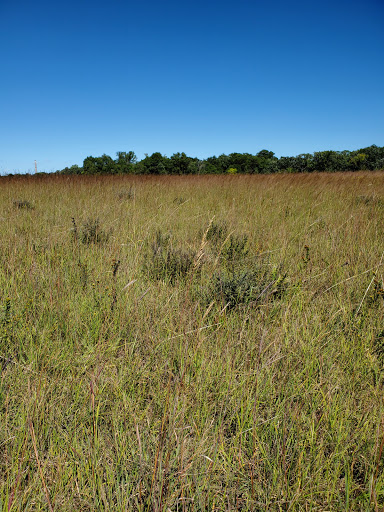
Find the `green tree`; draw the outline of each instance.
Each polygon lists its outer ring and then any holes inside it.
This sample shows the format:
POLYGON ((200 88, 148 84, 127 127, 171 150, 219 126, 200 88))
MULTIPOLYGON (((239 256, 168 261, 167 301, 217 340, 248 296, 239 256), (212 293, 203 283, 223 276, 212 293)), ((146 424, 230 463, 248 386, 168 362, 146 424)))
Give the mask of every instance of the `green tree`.
POLYGON ((255 161, 257 165, 257 172, 265 174, 275 171, 276 173, 276 168, 277 158, 275 157, 273 152, 265 149, 263 149, 256 154, 255 161))
POLYGON ((253 155, 246 153, 231 153, 228 157, 227 164, 224 170, 225 172, 229 168, 236 168, 239 173, 254 173, 256 168, 255 163, 256 163, 253 155))
POLYGON ((314 170, 319 172, 326 171, 333 171, 333 172, 338 170, 338 156, 337 152, 330 150, 326 150, 328 151, 315 152, 313 158, 312 164, 314 170))
POLYGON ((113 174, 115 171, 115 163, 113 159, 109 156, 104 154, 100 157, 94 157, 90 156, 85 158, 83 162, 83 174, 88 174, 92 175, 99 174, 113 174))
POLYGON ((171 174, 188 174, 190 169, 190 165, 194 160, 193 158, 189 157, 183 152, 181 153, 176 153, 171 156, 168 163, 168 169, 171 174))
POLYGON ((137 164, 136 168, 139 173, 146 174, 152 174, 157 175, 162 174, 166 174, 168 170, 168 158, 164 156, 159 152, 154 152, 151 156, 147 156, 137 164))
POLYGON ((267 160, 270 159, 274 158, 274 153, 271 151, 264 149, 260 151, 256 154, 257 157, 262 158, 267 160))
POLYGON ((58 171, 59 173, 67 175, 74 175, 81 174, 83 173, 83 169, 77 165, 75 164, 68 168, 69 167, 67 167, 60 171, 58 171))
POLYGON ((116 153, 117 159, 116 157, 115 163, 116 173, 121 174, 132 173, 134 169, 134 165, 135 165, 137 161, 137 157, 133 151, 125 152, 120 151, 116 153))

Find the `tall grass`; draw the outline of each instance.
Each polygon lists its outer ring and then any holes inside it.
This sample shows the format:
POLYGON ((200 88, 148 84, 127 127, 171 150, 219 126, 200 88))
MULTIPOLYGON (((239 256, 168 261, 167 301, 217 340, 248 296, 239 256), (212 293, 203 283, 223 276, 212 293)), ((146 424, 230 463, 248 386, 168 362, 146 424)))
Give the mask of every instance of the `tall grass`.
POLYGON ((0 509, 6 511, 125 511, 193 511, 216 510, 327 511, 382 510, 384 503, 383 305, 384 201, 384 177, 382 172, 277 176, 44 178, 0 181, 0 509), (161 232, 161 252, 153 250, 161 232), (178 263, 187 255, 188 265, 178 263), (34 207, 15 207, 20 202, 34 207))

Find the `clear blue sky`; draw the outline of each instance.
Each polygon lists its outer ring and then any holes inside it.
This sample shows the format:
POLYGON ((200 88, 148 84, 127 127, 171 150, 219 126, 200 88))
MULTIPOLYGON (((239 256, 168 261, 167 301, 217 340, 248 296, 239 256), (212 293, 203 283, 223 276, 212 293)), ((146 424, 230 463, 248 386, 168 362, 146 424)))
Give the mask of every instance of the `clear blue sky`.
POLYGON ((264 148, 274 151, 277 156, 331 149, 356 149, 373 144, 384 146, 384 0, 280 0, 272 1, 242 0, 146 1, 92 0, 40 1, 0 0, 0 173, 33 171, 35 158, 41 171, 51 171, 82 162, 85 157, 133 150, 139 158, 157 151, 169 156, 178 151, 202 158, 232 152, 256 153, 264 148))

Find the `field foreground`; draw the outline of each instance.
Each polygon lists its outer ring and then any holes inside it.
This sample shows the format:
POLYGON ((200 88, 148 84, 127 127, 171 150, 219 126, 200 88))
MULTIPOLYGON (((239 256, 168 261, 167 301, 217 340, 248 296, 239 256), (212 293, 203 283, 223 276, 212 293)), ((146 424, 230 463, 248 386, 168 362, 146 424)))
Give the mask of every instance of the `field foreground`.
POLYGON ((363 173, 257 176, 49 178, 0 180, 0 510, 7 511, 295 511, 382 511, 384 504, 384 323, 383 319, 384 207, 384 173, 363 173))

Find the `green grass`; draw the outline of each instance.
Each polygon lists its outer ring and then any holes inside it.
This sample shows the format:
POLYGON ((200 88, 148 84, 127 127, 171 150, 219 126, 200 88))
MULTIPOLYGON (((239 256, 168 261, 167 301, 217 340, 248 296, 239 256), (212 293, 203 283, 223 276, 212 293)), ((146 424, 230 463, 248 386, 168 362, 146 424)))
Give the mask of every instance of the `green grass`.
POLYGON ((1 179, 0 188, 0 510, 7 511, 265 511, 380 511, 384 505, 383 301, 384 225, 384 174, 376 173, 254 176, 152 177, 1 179))

